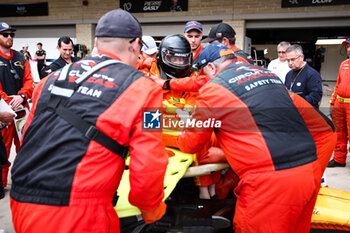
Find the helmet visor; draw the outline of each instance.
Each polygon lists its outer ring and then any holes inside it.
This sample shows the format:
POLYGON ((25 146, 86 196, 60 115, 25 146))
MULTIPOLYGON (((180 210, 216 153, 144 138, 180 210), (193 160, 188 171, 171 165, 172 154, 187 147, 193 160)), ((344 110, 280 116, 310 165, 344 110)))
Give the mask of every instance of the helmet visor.
POLYGON ((164 62, 165 62, 174 66, 181 67, 185 67, 191 65, 191 54, 187 53, 168 53, 164 52, 163 56, 164 62))

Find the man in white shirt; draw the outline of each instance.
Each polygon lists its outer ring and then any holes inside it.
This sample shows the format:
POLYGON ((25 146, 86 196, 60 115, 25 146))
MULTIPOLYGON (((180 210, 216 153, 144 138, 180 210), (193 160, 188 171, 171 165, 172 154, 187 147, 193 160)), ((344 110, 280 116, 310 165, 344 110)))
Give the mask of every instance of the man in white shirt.
POLYGON ((283 41, 279 43, 277 47, 278 58, 271 61, 268 66, 268 69, 277 74, 280 79, 281 79, 284 84, 285 82, 285 78, 287 73, 291 70, 288 65, 288 63, 286 60, 286 50, 290 45, 290 43, 288 42, 283 41))

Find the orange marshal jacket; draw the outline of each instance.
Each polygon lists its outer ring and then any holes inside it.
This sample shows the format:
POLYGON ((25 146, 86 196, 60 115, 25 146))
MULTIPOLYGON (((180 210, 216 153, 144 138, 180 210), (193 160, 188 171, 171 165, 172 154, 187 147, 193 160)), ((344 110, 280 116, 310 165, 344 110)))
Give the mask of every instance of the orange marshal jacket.
MULTIPOLYGON (((87 139, 81 132, 56 114, 50 111, 36 112, 37 106, 46 106, 49 99, 51 85, 55 82, 60 71, 56 71, 41 81, 35 89, 33 101, 33 106, 25 126, 21 150, 17 156, 12 169, 12 177, 13 183, 10 196, 16 201, 22 203, 33 203, 52 206, 69 206, 83 201, 100 202, 110 203, 118 186, 125 167, 125 160, 95 141, 87 139)), ((164 196, 163 187, 163 181, 168 159, 161 138, 161 132, 143 132, 142 109, 149 107, 159 107, 162 99, 162 91, 156 83, 142 73, 121 62, 105 67, 84 81, 79 88, 65 103, 66 108, 93 124, 101 131, 120 144, 130 148, 130 184, 129 203, 143 210, 152 210, 158 206, 164 196)), ((106 52, 103 55, 88 57, 72 65, 68 81, 72 82, 85 71, 84 64, 95 65, 105 60, 114 59, 120 59, 106 52)))
POLYGON ((350 59, 346 59, 348 60, 343 61, 340 66, 337 81, 334 92, 330 101, 330 104, 334 104, 337 97, 337 95, 338 95, 343 98, 350 98, 350 59))
MULTIPOLYGON (((212 128, 204 129, 190 128, 183 131, 178 138, 178 143, 181 150, 190 153, 194 153, 207 144, 214 129, 220 145, 233 169, 240 177, 245 173, 262 171, 266 172, 286 169, 295 167, 312 162, 319 157, 319 151, 328 150, 325 146, 334 135, 332 124, 319 114, 303 100, 293 95, 294 104, 288 93, 276 76, 267 70, 250 65, 242 65, 242 63, 233 63, 224 69, 221 73, 202 88, 196 103, 196 112, 192 118, 200 120, 214 119, 221 120, 221 128, 212 128), (242 76, 247 72, 256 73, 250 77, 242 76), (278 102, 274 100, 283 98, 285 102, 278 102), (260 88, 266 91, 258 92, 260 88), (272 91, 277 86, 278 90, 272 91), (293 140, 293 145, 289 144, 293 140)), ((326 161, 331 156, 326 153, 326 158, 322 157, 321 167, 325 169, 326 161)))
MULTIPOLYGON (((201 73, 199 73, 195 71, 188 77, 186 77, 178 79, 173 79, 169 80, 169 84, 170 90, 176 91, 197 92, 203 85, 209 81, 207 77, 201 73)), ((148 58, 138 62, 136 66, 136 68, 154 79, 160 79, 160 75, 159 70, 157 66, 157 60, 153 58, 148 58)))

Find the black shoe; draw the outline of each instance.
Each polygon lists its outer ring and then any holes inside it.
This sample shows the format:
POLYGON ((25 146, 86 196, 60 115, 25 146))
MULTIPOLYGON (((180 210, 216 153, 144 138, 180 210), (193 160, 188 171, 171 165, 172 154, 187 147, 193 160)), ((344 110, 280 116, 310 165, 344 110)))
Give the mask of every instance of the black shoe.
POLYGON ((1 185, 0 190, 0 199, 1 199, 5 197, 4 189, 1 185))
POLYGON ((337 162, 333 159, 328 163, 327 167, 344 167, 347 165, 345 164, 339 163, 337 162))

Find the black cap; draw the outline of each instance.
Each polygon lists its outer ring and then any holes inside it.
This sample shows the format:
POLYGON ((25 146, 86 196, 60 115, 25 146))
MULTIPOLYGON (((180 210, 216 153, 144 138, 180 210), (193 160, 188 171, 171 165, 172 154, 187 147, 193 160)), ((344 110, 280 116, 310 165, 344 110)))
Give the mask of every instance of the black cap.
POLYGON ((8 30, 15 31, 17 30, 6 23, 4 22, 0 22, 0 32, 8 30))
POLYGON ((201 41, 204 43, 209 43, 215 40, 219 39, 223 39, 224 37, 228 38, 232 38, 235 37, 236 34, 233 28, 229 25, 225 23, 221 23, 214 25, 211 29, 207 38, 201 41))
POLYGON ((140 38, 141 40, 142 34, 142 29, 140 24, 138 20, 130 13, 119 8, 120 9, 113 10, 107 13, 100 18, 97 25, 95 33, 95 37, 107 37, 128 38, 140 38))

